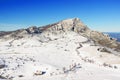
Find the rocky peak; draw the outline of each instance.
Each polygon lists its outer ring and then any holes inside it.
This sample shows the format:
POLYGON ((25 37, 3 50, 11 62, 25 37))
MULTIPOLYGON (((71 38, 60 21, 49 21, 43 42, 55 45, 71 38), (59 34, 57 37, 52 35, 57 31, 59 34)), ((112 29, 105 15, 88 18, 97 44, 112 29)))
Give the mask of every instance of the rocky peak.
POLYGON ((15 32, 15 35, 23 34, 21 35, 28 34, 41 34, 43 32, 47 32, 51 33, 52 31, 52 33, 61 32, 73 31, 78 33, 82 33, 86 31, 87 30, 89 30, 87 26, 83 24, 79 18, 72 18, 74 19, 69 19, 63 20, 59 22, 51 24, 44 26, 39 27, 33 26, 30 27, 26 29, 21 29, 14 31, 8 32, 10 33, 6 32, 0 32, 1 37, 2 36, 5 36, 11 34, 13 35, 15 32))
POLYGON ((56 32, 63 31, 61 32, 73 31, 78 33, 82 33, 90 29, 84 24, 83 24, 79 18, 72 18, 74 19, 69 19, 63 20, 59 22, 45 26, 44 26, 42 30, 48 31, 51 32, 55 32, 58 31, 56 32))
POLYGON ((73 18, 71 19, 66 19, 59 22, 59 23, 63 24, 61 23, 73 24, 76 22, 80 22, 80 19, 78 18, 73 18))

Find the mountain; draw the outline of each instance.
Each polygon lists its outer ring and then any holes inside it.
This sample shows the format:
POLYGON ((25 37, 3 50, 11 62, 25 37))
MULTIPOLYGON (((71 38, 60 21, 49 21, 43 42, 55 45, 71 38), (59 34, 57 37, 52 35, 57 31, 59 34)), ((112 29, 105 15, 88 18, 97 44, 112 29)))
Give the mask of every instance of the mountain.
POLYGON ((95 80, 103 80, 107 79, 108 80, 119 80, 120 78, 119 76, 120 72, 120 43, 115 40, 117 39, 112 38, 108 35, 100 32, 94 31, 90 29, 78 18, 74 18, 72 19, 68 19, 44 26, 39 27, 33 26, 26 29, 20 29, 18 30, 5 32, 3 31, 0 32, 0 80, 4 79, 5 80, 57 80, 95 80))
POLYGON ((22 38, 26 36, 27 35, 33 35, 37 34, 44 35, 46 37, 52 38, 49 36, 52 35, 63 34, 72 31, 70 32, 75 32, 83 36, 88 38, 90 40, 94 41, 94 42, 96 45, 99 44, 106 47, 114 49, 114 50, 119 52, 120 50, 120 43, 115 40, 117 39, 112 38, 108 35, 103 34, 103 33, 91 30, 84 24, 81 22, 79 18, 73 18, 75 19, 71 19, 63 20, 59 22, 52 24, 44 26, 39 27, 33 26, 26 29, 22 29, 14 31, 8 32, 0 32, 0 38, 4 39, 8 39, 6 40, 13 38, 22 38))
POLYGON ((74 19, 69 19, 65 20, 52 24, 44 26, 39 27, 33 26, 26 29, 22 29, 14 31, 11 31, 8 35, 7 33, 9 32, 1 32, 1 35, 3 33, 5 34, 1 36, 11 35, 10 36, 11 38, 13 34, 13 37, 19 36, 21 34, 39 34, 45 32, 50 32, 57 33, 71 31, 80 32, 81 30, 81 33, 83 29, 83 33, 85 29, 86 31, 88 29, 86 25, 85 25, 77 18, 74 19), (17 36, 14 36, 15 35, 17 36))

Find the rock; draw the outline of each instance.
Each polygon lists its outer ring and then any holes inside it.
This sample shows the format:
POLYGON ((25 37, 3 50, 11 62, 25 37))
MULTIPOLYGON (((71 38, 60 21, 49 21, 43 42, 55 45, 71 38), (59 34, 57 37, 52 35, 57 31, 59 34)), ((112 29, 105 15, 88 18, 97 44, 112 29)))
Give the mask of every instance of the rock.
POLYGON ((35 26, 33 26, 26 29, 26 30, 29 34, 36 33, 36 34, 39 33, 39 29, 35 26))
POLYGON ((104 52, 111 53, 109 50, 104 47, 96 49, 101 52, 104 52))
POLYGON ((116 66, 114 66, 114 69, 118 69, 118 67, 116 66))
POLYGON ((0 69, 4 68, 5 66, 5 61, 1 59, 0 60, 0 69))
POLYGON ((43 71, 40 71, 38 70, 33 74, 37 76, 38 75, 43 75, 47 72, 43 71))
POLYGON ((0 75, 0 79, 4 79, 3 80, 7 78, 5 77, 0 75))
POLYGON ((24 77, 24 75, 18 75, 18 77, 24 77))

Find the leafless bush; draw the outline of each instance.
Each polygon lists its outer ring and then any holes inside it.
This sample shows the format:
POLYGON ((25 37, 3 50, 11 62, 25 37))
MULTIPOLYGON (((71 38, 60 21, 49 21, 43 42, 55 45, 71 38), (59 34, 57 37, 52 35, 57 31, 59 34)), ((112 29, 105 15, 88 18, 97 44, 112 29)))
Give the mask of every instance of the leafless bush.
POLYGON ((66 73, 70 72, 71 71, 75 71, 79 68, 81 68, 81 67, 80 63, 76 64, 78 63, 74 63, 68 66, 70 67, 68 69, 64 67, 63 68, 63 72, 66 73))

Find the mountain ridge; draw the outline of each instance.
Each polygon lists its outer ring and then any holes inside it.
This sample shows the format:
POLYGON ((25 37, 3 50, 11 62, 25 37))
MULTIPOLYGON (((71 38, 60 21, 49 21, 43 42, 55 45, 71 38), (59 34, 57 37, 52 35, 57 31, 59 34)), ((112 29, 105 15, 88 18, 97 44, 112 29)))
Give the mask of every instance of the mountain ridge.
MULTIPOLYGON (((86 26, 81 22, 79 18, 72 18, 74 19, 70 19, 62 20, 58 22, 51 24, 50 24, 43 26, 38 27, 34 26, 32 26, 26 29, 20 29, 12 31, 1 31, 1 33, 4 32, 4 33, 7 32, 12 32, 25 30, 29 33, 39 33, 39 30, 41 34, 41 30, 42 31, 46 29, 54 26, 58 26, 59 28, 60 25, 64 27, 65 24, 66 26, 66 22, 68 25, 68 23, 72 25, 72 24, 76 24, 77 22, 81 23, 81 26, 84 26, 82 25, 86 26), (37 30, 38 30, 38 31, 37 32, 37 30)), ((68 26, 67 27, 68 29, 68 26)), ((62 27, 61 26, 61 28, 62 28, 62 27)))
POLYGON ((94 31, 88 28, 87 25, 86 25, 78 18, 74 18, 70 19, 62 20, 61 21, 51 24, 39 27, 33 26, 26 29, 21 29, 13 31, 5 32, 0 32, 0 39, 5 39, 7 40, 13 38, 23 38, 27 35, 33 35, 38 34, 42 35, 41 34, 47 37, 49 37, 51 35, 57 35, 69 32, 73 32, 78 33, 78 34, 88 38, 90 40, 94 41, 95 44, 98 44, 109 48, 114 49, 114 50, 119 52, 120 50, 120 43, 116 41, 116 40, 112 38, 108 35, 106 35, 100 32, 96 31, 94 31))

